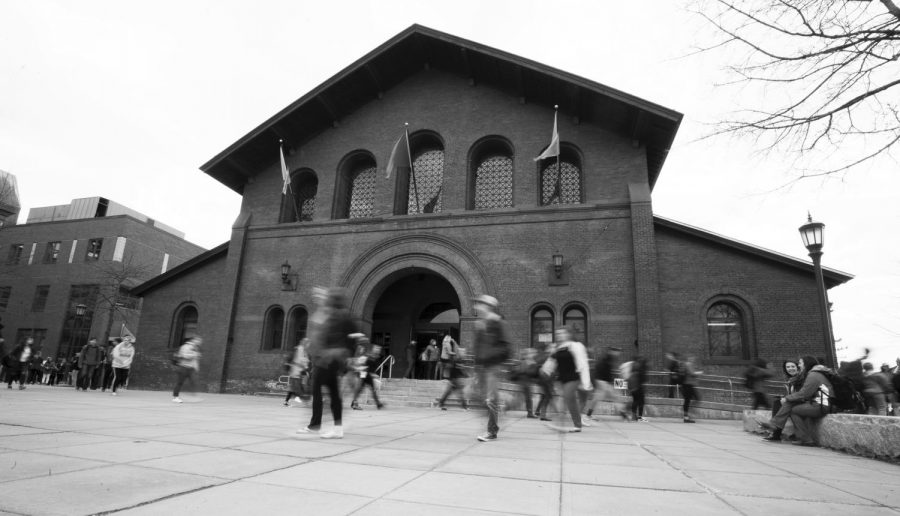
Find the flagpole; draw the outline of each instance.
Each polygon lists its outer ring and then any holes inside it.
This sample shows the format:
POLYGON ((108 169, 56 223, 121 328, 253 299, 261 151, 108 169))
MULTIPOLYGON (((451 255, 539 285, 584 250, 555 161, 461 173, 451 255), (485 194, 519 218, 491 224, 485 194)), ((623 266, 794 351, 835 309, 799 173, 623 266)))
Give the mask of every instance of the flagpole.
MULTIPOLYGON (((290 177, 288 174, 287 179, 287 187, 290 194, 291 204, 295 212, 296 220, 298 222, 300 222, 300 212, 298 207, 296 201, 292 187, 292 181, 290 181, 290 177)), ((279 138, 280 152, 280 157, 283 163, 284 154, 283 149, 283 140, 279 138)))
POLYGON ((416 204, 416 212, 419 213, 420 211, 419 200, 419 196, 417 188, 417 182, 416 180, 413 161, 411 157, 411 153, 408 130, 408 123, 405 123, 405 128, 404 128, 406 140, 407 145, 406 145, 408 157, 410 165, 410 175, 413 182, 414 192, 416 204))
MULTIPOLYGON (((557 161, 556 159, 557 169, 556 188, 555 188, 559 204, 562 204, 561 181, 561 170, 560 163, 561 149, 561 145, 557 152, 557 161)), ((554 124, 555 128, 557 127, 558 115, 558 105, 554 105, 554 124)), ((557 136, 558 134, 558 127, 557 129, 557 136)))

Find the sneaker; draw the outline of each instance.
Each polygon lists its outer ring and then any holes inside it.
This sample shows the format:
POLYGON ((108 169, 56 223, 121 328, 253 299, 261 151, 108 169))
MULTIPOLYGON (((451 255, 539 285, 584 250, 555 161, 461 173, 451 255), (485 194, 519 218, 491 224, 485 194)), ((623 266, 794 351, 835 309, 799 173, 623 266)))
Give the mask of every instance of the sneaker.
POLYGON ((588 427, 592 426, 592 425, 589 418, 585 416, 582 416, 581 421, 583 427, 588 427))
POLYGON ((536 415, 531 413, 528 413, 526 416, 526 418, 537 418, 540 417, 536 415))
POLYGON ((301 434, 313 434, 318 433, 321 431, 317 428, 313 428, 309 426, 305 427, 303 427, 297 430, 296 433, 301 434))
POLYGON ((569 429, 568 428, 568 433, 578 433, 582 432, 582 428, 580 427, 574 427, 569 429))
POLYGON ((690 418, 686 417, 683 419, 684 423, 696 423, 696 421, 690 418))
POLYGON ((111 395, 113 396, 117 396, 117 393, 116 392, 112 392, 111 395))
POLYGON ((336 426, 330 431, 320 435, 321 438, 326 439, 342 439, 344 435, 343 434, 343 430, 341 426, 336 426))
POLYGON ((352 404, 351 407, 354 410, 364 410, 357 404, 352 404))
POLYGON ((487 442, 497 440, 497 435, 488 433, 483 435, 477 436, 477 440, 481 442, 487 442))
POLYGON ((288 407, 290 406, 290 402, 286 401, 282 403, 284 407, 288 407))
POLYGON ((297 403, 302 403, 303 399, 302 401, 300 397, 296 397, 292 400, 297 403))
POLYGON ((544 416, 539 417, 540 421, 552 421, 552 419, 551 418, 544 416))
POLYGON ((629 415, 625 412, 624 411, 620 411, 619 414, 625 422, 630 421, 629 415))
POLYGON ((763 441, 770 442, 781 442, 781 439, 782 440, 780 435, 771 434, 764 437, 762 439, 763 441))
POLYGON ((643 417, 641 417, 636 419, 637 422, 649 422, 649 420, 643 417))
POLYGON ((377 405, 377 409, 380 410, 384 408, 386 406, 382 403, 378 403, 377 405))
POLYGON ((177 403, 183 403, 183 400, 179 397, 174 397, 172 400, 172 402, 177 403))

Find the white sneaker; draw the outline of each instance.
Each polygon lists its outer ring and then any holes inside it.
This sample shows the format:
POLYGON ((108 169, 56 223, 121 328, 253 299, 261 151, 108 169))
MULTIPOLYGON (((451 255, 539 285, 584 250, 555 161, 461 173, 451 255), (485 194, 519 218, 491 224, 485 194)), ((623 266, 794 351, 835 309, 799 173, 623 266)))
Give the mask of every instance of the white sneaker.
POLYGON ((645 418, 641 417, 636 420, 639 422, 649 422, 649 420, 645 418))
POLYGON ((174 397, 172 400, 172 402, 177 403, 183 403, 182 399, 178 397, 174 397))
POLYGON ((320 435, 321 438, 326 439, 343 439, 343 431, 342 427, 338 426, 326 433, 320 435))
POLYGON ((117 393, 116 392, 112 392, 111 395, 113 396, 117 396, 117 393))
POLYGON ((592 425, 590 418, 586 417, 587 416, 582 416, 581 421, 583 427, 591 427, 592 425))

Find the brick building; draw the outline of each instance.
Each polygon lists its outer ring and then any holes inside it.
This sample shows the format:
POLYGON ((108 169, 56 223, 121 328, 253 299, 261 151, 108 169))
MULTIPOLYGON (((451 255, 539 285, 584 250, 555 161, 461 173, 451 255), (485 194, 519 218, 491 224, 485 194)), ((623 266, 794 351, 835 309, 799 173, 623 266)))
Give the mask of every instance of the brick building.
MULTIPOLYGON (((405 346, 413 339, 421 346, 447 330, 469 345, 474 327, 472 296, 485 292, 497 297, 520 348, 550 339, 554 328, 569 323, 589 347, 616 345, 647 356, 660 368, 664 348, 695 354, 709 371, 734 372, 756 356, 775 360, 809 351, 823 356, 812 265, 653 215, 651 194, 682 117, 677 112, 559 70, 421 26, 412 26, 314 89, 203 165, 202 170, 244 197, 230 241, 136 288, 145 307, 139 331, 143 352, 133 371, 135 384, 151 387, 169 383, 166 356, 188 335, 199 332, 207 341, 201 377, 211 391, 252 392, 279 373, 283 353, 304 335, 312 285, 346 286, 352 297, 352 311, 375 342, 383 343, 397 359, 395 377, 406 368, 405 346), (408 122, 409 160, 390 171, 386 165, 408 122), (534 161, 549 144, 557 104, 560 157, 534 161), (278 141, 283 140, 292 189, 283 196, 278 141)), ((850 280, 850 276, 830 269, 825 273, 828 288, 850 280)))
POLYGON ((20 342, 25 336, 32 336, 44 356, 73 356, 92 335, 102 342, 106 335, 119 337, 123 323, 132 331, 136 328, 140 312, 139 299, 130 294, 131 288, 201 253, 205 250, 183 239, 184 234, 124 206, 100 197, 73 200, 67 205, 32 208, 25 224, 9 225, 0 229, 0 315, 5 326, 3 335, 9 344, 20 342))

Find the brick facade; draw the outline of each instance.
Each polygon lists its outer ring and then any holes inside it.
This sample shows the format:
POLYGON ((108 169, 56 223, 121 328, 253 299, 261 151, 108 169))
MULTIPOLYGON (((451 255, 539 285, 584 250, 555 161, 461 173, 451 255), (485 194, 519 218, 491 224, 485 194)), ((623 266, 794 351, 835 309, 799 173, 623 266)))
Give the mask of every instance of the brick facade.
MULTIPOLYGON (((751 256, 733 247, 687 236, 670 225, 662 230, 653 215, 647 148, 634 138, 635 130, 616 130, 559 113, 561 141, 576 148, 582 160, 582 204, 539 206, 539 169, 533 160, 547 144, 554 111, 546 106, 524 102, 518 96, 436 69, 425 67, 300 144, 285 143, 289 170, 312 169, 319 180, 315 214, 311 222, 281 223, 281 177, 276 144, 271 147, 271 163, 246 171, 241 212, 227 250, 183 272, 139 288, 144 298, 144 315, 139 330, 143 351, 136 363, 133 382, 143 387, 167 388, 170 373, 158 371, 168 351, 173 316, 184 302, 196 302, 206 346, 202 380, 208 389, 254 393, 279 374, 284 350, 262 351, 266 310, 279 306, 286 314, 296 307, 310 308, 310 288, 317 285, 346 286, 352 298, 352 311, 367 333, 394 334, 390 351, 402 361, 413 323, 410 315, 384 314, 408 305, 384 298, 393 286, 419 277, 430 291, 423 293, 411 286, 403 292, 422 307, 430 300, 449 301, 460 308, 459 336, 463 346, 470 344, 473 328, 471 296, 486 292, 498 298, 519 348, 532 343, 531 314, 536 305, 551 307, 558 327, 566 307, 579 306, 587 312, 587 346, 594 348, 616 345, 630 351, 634 342, 658 369, 665 347, 695 353, 704 363, 705 307, 716 295, 738 296, 752 311, 752 341, 756 355, 774 358, 789 350, 809 350, 821 340, 815 333, 814 291, 812 269, 799 263, 786 265, 761 252, 751 256), (394 215, 402 171, 385 178, 385 165, 405 121, 413 138, 424 130, 436 135, 443 144, 444 159, 442 211, 432 214, 394 215), (513 148, 513 207, 471 211, 472 149, 485 138, 500 138, 513 148), (349 154, 361 151, 371 153, 378 165, 373 218, 334 220, 341 164, 349 154), (551 260, 554 253, 563 254, 567 283, 551 286, 551 260), (282 289, 281 263, 289 261, 297 290, 282 289)), ((743 365, 707 362, 721 371, 743 365)))

